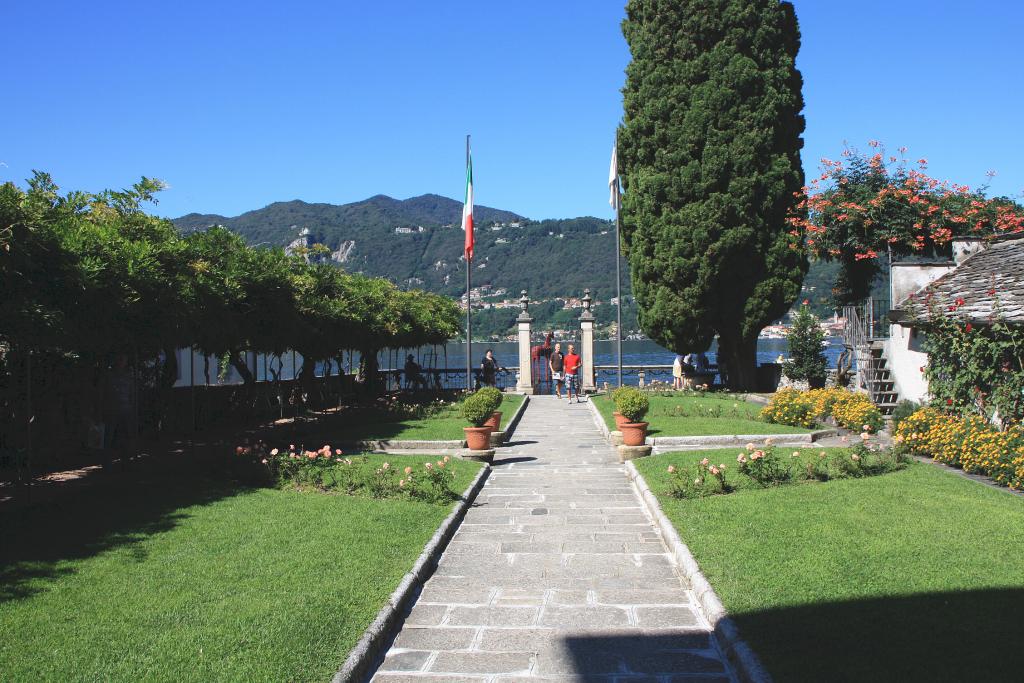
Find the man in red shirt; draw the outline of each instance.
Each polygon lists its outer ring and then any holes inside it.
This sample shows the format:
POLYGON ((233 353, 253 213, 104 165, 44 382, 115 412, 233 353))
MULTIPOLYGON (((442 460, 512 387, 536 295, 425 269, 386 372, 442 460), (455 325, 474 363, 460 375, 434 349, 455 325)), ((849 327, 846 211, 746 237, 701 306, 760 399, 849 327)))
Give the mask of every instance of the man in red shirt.
POLYGON ((574 389, 576 390, 577 403, 580 401, 579 392, 579 386, 577 383, 577 378, 581 360, 580 356, 576 354, 574 345, 568 345, 568 352, 564 357, 565 381, 569 403, 571 403, 574 389))

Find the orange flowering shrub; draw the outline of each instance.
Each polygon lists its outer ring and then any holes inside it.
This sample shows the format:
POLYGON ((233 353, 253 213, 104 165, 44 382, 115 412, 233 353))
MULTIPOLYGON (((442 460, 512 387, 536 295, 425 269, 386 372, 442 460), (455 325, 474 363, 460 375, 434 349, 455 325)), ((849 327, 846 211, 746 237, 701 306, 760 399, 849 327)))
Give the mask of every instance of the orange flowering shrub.
POLYGON ((989 422, 978 416, 961 416, 944 414, 933 408, 923 408, 902 421, 896 431, 894 439, 899 447, 916 455, 930 457, 940 462, 961 468, 965 471, 989 476, 995 481, 1016 490, 1024 488, 1024 429, 1016 425, 1002 432, 989 422))

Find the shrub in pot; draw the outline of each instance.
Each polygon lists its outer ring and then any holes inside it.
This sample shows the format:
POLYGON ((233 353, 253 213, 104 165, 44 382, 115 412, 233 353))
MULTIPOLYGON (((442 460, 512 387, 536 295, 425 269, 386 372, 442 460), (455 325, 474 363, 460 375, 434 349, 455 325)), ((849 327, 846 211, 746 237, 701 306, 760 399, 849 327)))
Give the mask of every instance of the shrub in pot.
POLYGON ((491 401, 493 405, 492 413, 486 424, 491 427, 492 431, 499 431, 502 413, 496 409, 500 406, 503 400, 503 395, 501 391, 494 387, 482 387, 477 393, 486 395, 491 401))
POLYGON ((472 450, 486 450, 489 446, 489 436, 492 430, 487 424, 494 412, 494 408, 501 404, 495 404, 494 397, 479 391, 464 399, 461 406, 462 415, 471 423, 472 427, 463 427, 468 447, 472 450))
POLYGON ((620 425, 624 445, 631 446, 644 445, 648 423, 642 421, 649 409, 649 399, 641 390, 631 387, 623 387, 616 392, 614 399, 617 410, 627 422, 620 425))
MULTIPOLYGON (((629 421, 616 408, 613 412, 613 417, 615 422, 616 430, 621 432, 621 425, 629 421)), ((627 387, 619 387, 611 391, 610 396, 615 406, 617 406, 616 402, 616 397, 621 390, 629 388, 627 387)))

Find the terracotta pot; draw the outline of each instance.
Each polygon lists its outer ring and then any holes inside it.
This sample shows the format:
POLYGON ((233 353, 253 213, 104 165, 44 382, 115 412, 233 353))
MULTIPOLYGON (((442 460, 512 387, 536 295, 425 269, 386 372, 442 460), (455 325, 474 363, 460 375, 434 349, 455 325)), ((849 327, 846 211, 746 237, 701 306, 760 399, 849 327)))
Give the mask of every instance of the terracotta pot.
POLYGON ((491 429, 488 425, 481 427, 463 427, 468 449, 472 450, 485 450, 489 449, 489 441, 491 429))
POLYGON ((626 423, 628 423, 628 419, 627 419, 619 412, 615 411, 613 414, 617 431, 621 431, 621 426, 626 423))
POLYGON ((492 431, 500 431, 500 424, 502 415, 502 411, 495 411, 489 419, 484 426, 490 427, 492 431))
POLYGON ((625 422, 619 427, 622 434, 623 445, 628 446, 637 446, 644 445, 648 424, 648 422, 641 422, 633 423, 625 422))

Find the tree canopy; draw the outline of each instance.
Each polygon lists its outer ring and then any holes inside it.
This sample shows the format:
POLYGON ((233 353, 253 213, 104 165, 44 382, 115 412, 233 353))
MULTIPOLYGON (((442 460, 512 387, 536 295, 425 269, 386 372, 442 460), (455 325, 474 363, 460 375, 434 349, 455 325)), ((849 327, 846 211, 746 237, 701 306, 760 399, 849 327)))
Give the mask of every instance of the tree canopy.
POLYGON ((822 159, 822 173, 802 189, 796 213, 789 219, 792 237, 805 239, 810 253, 817 258, 838 263, 840 267, 833 290, 833 301, 838 305, 859 303, 868 297, 873 281, 880 271, 879 257, 895 259, 916 256, 950 256, 952 239, 956 237, 998 238, 1007 235, 1024 233, 1024 208, 1009 198, 986 198, 984 187, 976 189, 931 177, 927 174, 927 159, 910 160, 906 156, 907 148, 901 147, 896 154, 887 154, 880 141, 871 140, 869 154, 846 148, 840 160, 822 159))
POLYGON ((786 217, 792 215, 803 180, 800 158, 804 125, 801 75, 794 65, 800 38, 792 4, 775 0, 630 0, 622 28, 632 54, 624 90, 624 119, 619 131, 618 150, 623 181, 622 230, 643 330, 655 340, 676 352, 705 349, 717 333, 733 388, 752 388, 758 335, 764 326, 785 313, 798 296, 807 265, 802 240, 787 233, 786 217))
POLYGON ((44 351, 94 360, 115 352, 131 352, 145 359, 181 347, 192 346, 210 354, 237 358, 244 350, 277 353, 296 348, 310 361, 338 356, 342 350, 416 346, 444 340, 457 333, 460 315, 452 300, 422 291, 402 291, 386 280, 348 274, 330 265, 311 265, 298 256, 287 256, 282 249, 253 249, 241 237, 217 226, 182 237, 171 222, 145 213, 141 205, 154 199, 162 184, 146 177, 132 188, 117 192, 61 194, 49 175, 37 172, 24 190, 9 182, 0 187, 0 337, 0 342, 15 351, 44 351))

